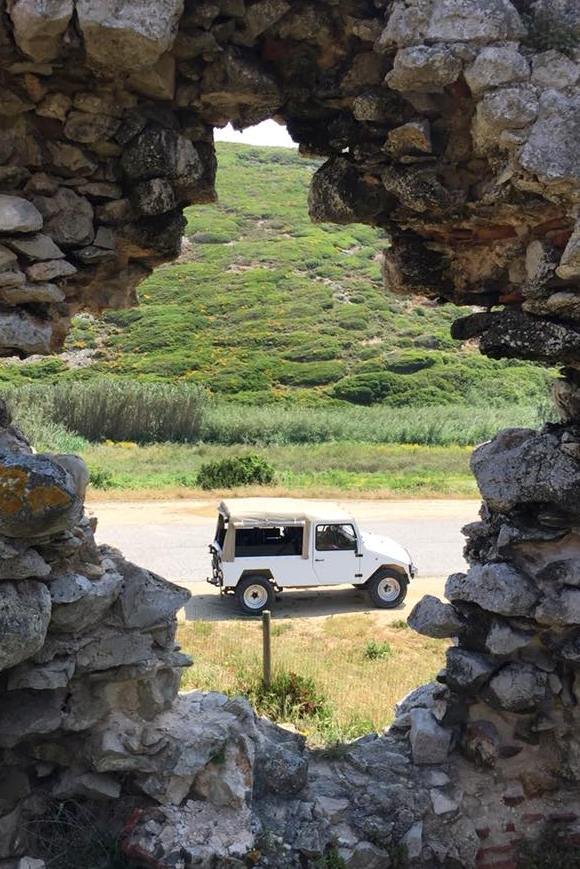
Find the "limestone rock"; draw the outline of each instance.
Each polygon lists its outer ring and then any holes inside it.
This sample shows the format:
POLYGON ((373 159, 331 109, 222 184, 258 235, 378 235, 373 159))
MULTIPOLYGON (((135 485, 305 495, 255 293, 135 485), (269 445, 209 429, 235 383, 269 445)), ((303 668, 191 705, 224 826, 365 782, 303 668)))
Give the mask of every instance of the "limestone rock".
POLYGON ((399 50, 395 57, 392 71, 387 74, 386 83, 393 89, 404 92, 421 92, 432 93, 437 92, 456 81, 462 70, 462 63, 448 48, 437 46, 419 46, 399 50))
POLYGON ((53 795, 61 800, 76 797, 86 798, 90 800, 105 800, 116 799, 120 796, 121 786, 119 782, 111 776, 92 772, 81 769, 70 768, 63 771, 58 782, 53 789, 53 795))
POLYGON ((560 183, 577 183, 580 176, 580 155, 575 145, 580 133, 580 97, 569 98, 553 90, 548 90, 541 95, 538 118, 532 129, 519 158, 520 165, 529 172, 537 175, 540 180, 547 184, 560 183))
POLYGON ((49 61, 55 59, 60 53, 62 37, 68 26, 73 14, 73 0, 14 0, 9 6, 9 13, 13 24, 15 41, 21 50, 36 61, 49 61))
POLYGON ((55 142, 48 142, 47 147, 50 157, 50 164, 54 171, 65 176, 90 176, 94 174, 97 168, 97 163, 86 153, 75 145, 59 141, 55 142))
POLYGON ((20 197, 4 194, 0 194, 0 232, 5 233, 23 233, 36 232, 42 228, 43 222, 42 216, 38 209, 29 201, 20 197))
POLYGON ((25 273, 21 270, 14 264, 14 265, 4 271, 0 271, 0 288, 5 289, 12 289, 21 286, 25 280, 25 273))
POLYGON ((544 503, 572 509, 580 493, 580 469, 578 463, 560 450, 558 439, 548 433, 538 433, 525 429, 510 429, 502 432, 491 441, 476 449, 471 460, 471 467, 476 477, 481 494, 488 504, 494 509, 505 512, 524 504, 544 503), (517 475, 512 472, 514 468, 518 469, 517 475))
POLYGON ((153 178, 139 183, 133 188, 131 200, 134 207, 140 214, 151 215, 161 214, 170 211, 176 207, 175 195, 171 184, 163 178, 153 178))
POLYGON ((121 575, 113 571, 108 571, 100 579, 90 580, 80 574, 70 573, 62 574, 51 579, 50 588, 52 603, 51 631, 77 633, 83 632, 99 622, 120 594, 123 581, 121 575))
POLYGON ((123 578, 123 587, 115 608, 122 625, 128 629, 137 629, 149 628, 172 619, 177 611, 183 607, 191 597, 191 593, 182 587, 173 584, 151 572, 123 559, 120 554, 113 551, 110 554, 116 570, 123 578))
POLYGON ((67 247, 74 247, 92 243, 94 236, 93 218, 94 214, 93 209, 89 201, 68 188, 61 187, 53 197, 34 197, 35 203, 45 219, 45 229, 57 244, 67 247))
POLYGON ((157 100, 173 100, 175 93, 176 63, 172 54, 167 53, 159 58, 154 66, 133 72, 128 81, 129 86, 140 93, 157 100))
POLYGON ((79 456, 68 454, 51 454, 50 458, 67 472, 73 483, 75 492, 80 501, 84 501, 86 491, 89 481, 89 471, 87 466, 83 459, 79 456))
POLYGON ((504 656, 512 655, 529 644, 532 638, 531 635, 519 630, 512 628, 508 622, 495 619, 486 638, 485 644, 486 648, 493 654, 499 656, 504 656))
POLYGON ((113 137, 120 123, 120 119, 103 114, 96 114, 73 110, 68 114, 64 129, 64 134, 68 139, 85 144, 91 144, 113 137))
POLYGON ((10 238, 3 239, 4 244, 8 245, 12 250, 32 261, 56 260, 65 256, 63 252, 54 242, 51 237, 45 234, 39 233, 34 235, 10 238))
POLYGON ((29 280, 33 282, 49 282, 61 278, 69 277, 78 271, 71 263, 64 259, 56 259, 35 263, 26 268, 26 273, 29 280))
POLYGON ((477 96, 486 90, 517 82, 523 82, 529 79, 530 73, 528 62, 519 52, 515 46, 502 47, 492 46, 481 49, 474 62, 465 70, 465 79, 472 93, 477 96))
POLYGON ((13 287, 0 288, 0 301, 11 306, 37 302, 49 304, 53 304, 64 301, 65 297, 63 290, 55 284, 49 283, 34 283, 30 284, 24 284, 13 287))
MULTIPOLYGON (((72 103, 71 99, 66 94, 60 93, 49 93, 40 103, 35 110, 38 115, 42 117, 52 118, 64 122, 72 103)), ((36 192, 45 192, 40 190, 36 192)), ((56 192, 55 190, 50 192, 56 192)))
POLYGON ((478 0, 477 4, 468 0, 434 0, 428 27, 425 34, 427 39, 450 42, 483 42, 517 40, 525 36, 525 29, 513 4, 507 0, 478 0))
MULTIPOLYGON (((13 269, 17 263, 17 259, 16 255, 4 245, 0 245, 0 272, 9 269, 13 269)), ((6 240, 3 241, 6 243, 6 240)))
POLYGON ((56 732, 61 725, 63 717, 63 708, 66 697, 66 691, 62 690, 52 691, 32 691, 25 690, 11 692, 3 699, 2 710, 0 717, 0 747, 11 748, 23 741, 32 737, 45 735, 56 732))
POLYGON ((580 625, 580 589, 566 588, 543 597, 534 613, 534 618, 542 624, 555 625, 580 625))
POLYGON ((409 122, 390 131, 387 138, 387 143, 386 147, 389 153, 396 158, 405 155, 430 154, 432 147, 429 122, 425 120, 409 122))
POLYGON ((101 0, 97 3, 87 0, 77 0, 76 9, 89 63, 97 68, 115 72, 125 72, 152 66, 173 45, 179 20, 183 10, 183 0, 161 0, 153 9, 146 0, 140 0, 121 7, 112 0, 101 0))
POLYGON ((50 321, 40 319, 19 310, 14 311, 0 306, 0 349, 3 355, 23 354, 28 355, 36 353, 46 355, 52 351, 53 329, 50 321))
MULTIPOLYGON (((21 431, 16 426, 8 425, 0 430, 0 453, 11 453, 32 455, 33 451, 21 431)), ((11 557, 6 554, 6 541, 2 541, 2 557, 11 557)), ((23 550, 15 549, 12 555, 16 555, 23 550)))
POLYGON ((82 501, 78 496, 75 484, 70 474, 62 467, 46 456, 5 454, 0 457, 0 533, 8 537, 33 537, 54 534, 70 528, 79 520, 82 513, 82 501))
POLYGON ((431 804, 435 815, 443 815, 459 811, 459 804, 437 788, 430 789, 431 804))
POLYGON ((417 633, 436 638, 456 637, 466 625, 453 606, 444 603, 434 596, 426 595, 415 605, 408 618, 408 623, 417 633))
POLYGON ((438 211, 447 207, 452 203, 449 193, 437 178, 431 169, 392 166, 382 172, 381 179, 387 192, 397 197, 403 205, 415 212, 438 211))
POLYGON ((421 856, 423 848, 423 821, 417 821, 407 831, 402 841, 407 850, 407 855, 409 860, 416 860, 421 856))
POLYGON ((547 682, 547 675, 532 665, 517 663, 510 663, 501 669, 491 680, 488 685, 487 690, 489 701, 503 709, 514 712, 527 712, 543 701, 545 695, 547 682))
POLYGON ((148 635, 128 632, 121 633, 112 629, 101 628, 93 635, 89 635, 79 649, 76 655, 77 672, 80 673, 100 671, 141 662, 146 660, 150 657, 152 645, 152 638, 148 635))
POLYGON ((411 711, 411 721, 410 740, 414 764, 421 765, 443 763, 447 760, 451 739, 451 731, 440 726, 428 709, 416 708, 411 711))
POLYGON ((488 681, 496 666, 490 659, 479 653, 460 648, 452 647, 447 652, 446 682, 452 689, 462 691, 477 691, 488 681))
POLYGON ((121 162, 126 175, 133 181, 139 181, 157 178, 169 178, 174 179, 184 176, 193 181, 199 180, 203 176, 204 168, 199 156, 192 143, 170 130, 148 127, 142 133, 132 140, 125 150, 121 162))
POLYGON ((477 604, 487 611, 508 616, 527 616, 538 599, 539 592, 529 578, 508 563, 488 563, 473 566, 467 574, 453 574, 448 578, 445 588, 445 595, 452 602, 459 601, 477 604))
POLYGON ((270 27, 286 14, 292 6, 287 0, 260 0, 248 8, 245 20, 246 30, 249 38, 253 40, 270 27))
POLYGON ((538 101, 532 89, 524 86, 519 87, 503 88, 492 92, 486 93, 477 106, 473 130, 474 143, 479 150, 484 151, 489 147, 497 146, 498 136, 505 130, 517 130, 528 126, 536 119, 538 112, 538 101))
POLYGON ((352 222, 370 222, 375 215, 381 211, 389 209, 391 202, 385 191, 378 185, 371 186, 359 174, 351 161, 342 157, 335 157, 325 163, 313 176, 308 200, 310 217, 315 222, 333 221, 340 224, 352 222))
POLYGON ((580 76, 580 65, 558 51, 553 49, 536 55, 532 59, 532 83, 543 89, 552 88, 561 91, 575 86, 580 76))
POLYGON ((308 758, 305 752, 305 741, 302 736, 290 732, 263 719, 260 724, 254 773, 254 786, 257 793, 292 794, 298 793, 306 786, 308 778, 308 758))
POLYGON ((349 869, 386 869, 391 865, 389 856, 387 852, 368 841, 361 841, 345 854, 344 865, 349 869))
POLYGON ((254 845, 250 810, 246 807, 241 809, 223 808, 218 811, 210 804, 202 801, 189 800, 181 807, 170 806, 143 811, 122 844, 123 853, 130 859, 146 860, 151 864, 154 859, 158 866, 177 866, 183 852, 187 853, 193 865, 209 865, 216 860, 232 865, 241 862, 254 845))
POLYGON ((449 43, 458 42, 484 43, 499 41, 519 40, 525 33, 525 29, 515 8, 508 0, 481 0, 476 4, 466 0, 431 0, 410 4, 398 0, 390 5, 386 28, 379 41, 379 47, 387 48, 393 45, 411 45, 421 42, 425 39, 449 43))
POLYGON ((498 316, 493 312, 482 312, 469 315, 454 322, 451 329, 453 337, 463 340, 469 337, 480 336, 480 350, 492 358, 519 358, 545 362, 549 364, 560 364, 567 361, 574 362, 580 349, 580 331, 564 323, 531 316, 521 312, 507 310, 498 316))
POLYGON ((563 280, 572 280, 580 278, 580 223, 578 223, 568 241, 557 269, 557 273, 563 280))
POLYGON ((69 683, 74 673, 75 667, 74 661, 69 658, 63 658, 54 660, 44 665, 33 665, 26 663, 14 668, 9 675, 7 684, 8 690, 31 689, 38 691, 50 691, 61 688, 65 688, 69 683))
MULTIPOLYGON (((51 568, 36 550, 32 549, 27 549, 20 554, 15 554, 14 556, 0 559, 0 580, 16 580, 32 578, 46 578, 51 572, 51 568)), ((2 587, 0 586, 0 594, 2 587)))
POLYGON ((3 582, 0 586, 0 670, 7 669, 33 656, 43 645, 46 635, 51 613, 50 595, 46 586, 42 583, 31 580, 22 580, 17 583, 3 582))

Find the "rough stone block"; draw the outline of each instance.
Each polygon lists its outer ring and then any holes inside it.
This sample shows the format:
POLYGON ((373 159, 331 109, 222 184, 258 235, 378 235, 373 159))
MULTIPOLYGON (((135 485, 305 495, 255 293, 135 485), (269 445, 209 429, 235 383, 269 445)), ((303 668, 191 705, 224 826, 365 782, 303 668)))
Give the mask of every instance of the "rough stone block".
POLYGON ((415 605, 408 618, 408 623, 417 633, 436 638, 456 637, 465 626, 465 622, 457 612, 453 606, 444 603, 434 596, 426 595, 415 605))
POLYGON ((7 669, 33 656, 43 645, 47 632, 51 611, 50 595, 47 588, 43 583, 30 580, 22 580, 17 583, 6 582, 0 583, 0 670, 7 669))
POLYGON ((20 197, 4 194, 0 194, 0 232, 5 233, 27 233, 36 232, 42 228, 43 224, 43 219, 41 213, 35 205, 26 199, 20 197))
POLYGON ((429 710, 421 708, 416 708, 411 711, 411 718, 410 741, 414 763, 418 765, 424 765, 442 763, 446 763, 451 741, 451 731, 439 725, 429 710))

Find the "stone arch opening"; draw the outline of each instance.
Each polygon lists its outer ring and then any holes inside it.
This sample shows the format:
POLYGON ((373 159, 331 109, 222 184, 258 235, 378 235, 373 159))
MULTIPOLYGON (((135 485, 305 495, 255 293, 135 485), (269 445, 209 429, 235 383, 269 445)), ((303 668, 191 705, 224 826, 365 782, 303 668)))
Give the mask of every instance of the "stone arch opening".
POLYGON ((178 255, 184 204, 212 201, 215 166, 211 128, 231 121, 241 126, 280 116, 303 151, 327 158, 313 180, 309 205, 313 220, 372 223, 384 227, 394 242, 384 258, 388 288, 483 307, 454 324, 456 338, 478 337, 485 354, 530 359, 563 367, 554 395, 563 421, 540 432, 507 431, 475 452, 473 466, 484 500, 480 521, 467 529, 470 571, 448 579, 448 604, 425 598, 412 617, 416 627, 430 635, 458 637, 439 683, 420 690, 402 704, 395 727, 383 738, 364 740, 343 761, 307 763, 299 740, 255 722, 248 707, 211 698, 173 701, 182 659, 173 644, 174 614, 182 602, 181 592, 94 545, 91 524, 81 517, 86 471, 74 457, 35 457, 3 416, 0 492, 2 597, 0 746, 3 778, 12 782, 0 819, 0 857, 12 858, 22 848, 18 829, 37 801, 54 794, 107 795, 136 790, 162 806, 134 817, 126 832, 125 851, 146 866, 179 865, 181 848, 202 861, 239 860, 254 846, 256 825, 272 826, 279 838, 268 865, 300 866, 337 847, 348 865, 386 865, 390 849, 403 843, 414 865, 493 865, 494 854, 512 854, 514 834, 529 835, 531 824, 556 817, 573 833, 579 811, 577 718, 580 629, 578 522, 579 465, 579 231, 575 224, 578 184, 578 10, 572 0, 393 0, 256 0, 165 0, 157 4, 83 0, 10 0, 0 5, 0 50, 3 90, 0 96, 0 347, 5 355, 50 352, 61 345, 71 312, 132 303, 136 285, 154 266, 178 255), (217 805, 226 826, 211 839, 217 805), (222 737, 207 740, 208 722, 222 737))

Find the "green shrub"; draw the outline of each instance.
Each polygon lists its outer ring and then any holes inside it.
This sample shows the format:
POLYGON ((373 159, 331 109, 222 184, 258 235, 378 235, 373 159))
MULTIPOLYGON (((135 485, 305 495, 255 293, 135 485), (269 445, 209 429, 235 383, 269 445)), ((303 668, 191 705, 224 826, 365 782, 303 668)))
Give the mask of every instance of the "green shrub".
POLYGON ((345 371, 344 363, 337 361, 322 361, 320 362, 286 362, 279 365, 276 370, 275 377, 278 382, 288 385, 299 386, 305 386, 322 385, 334 382, 341 379, 345 371))
POLYGON ((114 480, 112 472, 110 470, 103 468, 89 468, 90 478, 90 484, 95 488, 105 490, 112 488, 114 485, 114 480))
POLYGON ((270 687, 266 688, 262 682, 248 684, 244 687, 243 692, 254 706, 259 714, 265 715, 274 721, 294 721, 299 722, 303 719, 329 715, 329 707, 326 699, 322 693, 317 687, 313 679, 296 673, 281 671, 273 677, 270 687))
POLYGON ((385 641, 384 642, 380 642, 373 640, 367 641, 367 643, 363 653, 363 657, 369 660, 383 660, 387 658, 391 655, 391 648, 389 643, 385 641))
POLYGON ((346 869, 346 863, 344 862, 335 846, 333 846, 321 857, 316 860, 313 865, 315 869, 346 869))
POLYGON ((273 482, 275 475, 275 469, 264 459, 255 453, 207 463, 201 466, 197 476, 197 485, 205 490, 237 487, 254 484, 259 485, 267 485, 273 482))

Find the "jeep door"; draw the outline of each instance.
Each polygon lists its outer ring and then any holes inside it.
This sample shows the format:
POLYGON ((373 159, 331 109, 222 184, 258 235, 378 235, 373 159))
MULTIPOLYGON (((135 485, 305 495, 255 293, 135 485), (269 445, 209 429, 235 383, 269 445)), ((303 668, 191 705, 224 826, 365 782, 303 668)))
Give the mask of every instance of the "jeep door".
POLYGON ((314 571, 320 585, 349 584, 356 583, 360 560, 357 556, 358 552, 358 543, 356 531, 354 525, 349 523, 322 523, 316 525, 314 540, 314 571))

